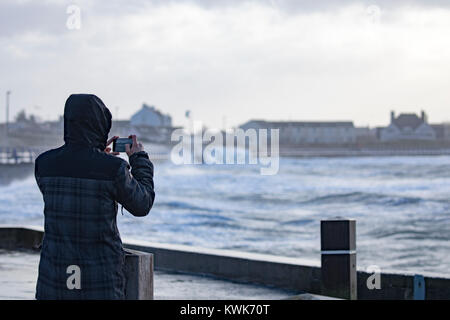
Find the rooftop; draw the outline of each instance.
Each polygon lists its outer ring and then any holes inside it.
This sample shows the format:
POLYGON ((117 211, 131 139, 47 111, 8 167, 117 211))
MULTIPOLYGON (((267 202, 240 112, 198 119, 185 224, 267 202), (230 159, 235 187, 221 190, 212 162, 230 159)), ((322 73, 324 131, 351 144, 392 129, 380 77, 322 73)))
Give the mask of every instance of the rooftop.
POLYGON ((419 118, 416 114, 410 113, 404 113, 397 116, 399 117, 394 118, 392 122, 399 128, 402 129, 408 127, 414 129, 414 130, 424 123, 424 119, 419 118))

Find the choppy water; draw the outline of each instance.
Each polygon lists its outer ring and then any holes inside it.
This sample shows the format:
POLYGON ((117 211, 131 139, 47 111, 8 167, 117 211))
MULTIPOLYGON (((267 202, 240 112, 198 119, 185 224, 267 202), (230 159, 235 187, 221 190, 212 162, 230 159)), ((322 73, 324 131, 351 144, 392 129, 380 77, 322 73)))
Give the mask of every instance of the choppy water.
MULTIPOLYGON (((384 271, 406 271, 416 273, 450 276, 450 156, 436 157, 397 157, 281 159, 279 175, 262 177, 257 166, 175 166, 168 162, 155 164, 155 179, 157 199, 150 215, 144 218, 134 218, 128 214, 118 215, 119 227, 123 236, 160 242, 184 244, 316 259, 320 259, 319 220, 339 215, 357 219, 357 255, 359 270, 371 265, 378 265, 384 271)), ((21 223, 43 225, 42 198, 32 178, 0 187, 0 223, 21 223)))

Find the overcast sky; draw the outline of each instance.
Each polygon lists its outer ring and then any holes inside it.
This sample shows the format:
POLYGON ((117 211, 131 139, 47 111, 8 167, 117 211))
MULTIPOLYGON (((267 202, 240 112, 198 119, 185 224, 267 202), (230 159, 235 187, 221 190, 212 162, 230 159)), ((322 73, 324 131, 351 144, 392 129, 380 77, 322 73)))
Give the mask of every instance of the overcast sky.
POLYGON ((46 119, 55 119, 62 113, 65 100, 70 93, 95 93, 107 104, 115 117, 127 118, 141 107, 143 102, 153 105, 172 116, 176 125, 185 125, 184 111, 190 109, 194 118, 212 127, 234 126, 251 119, 293 120, 353 120, 356 125, 384 125, 388 123, 390 110, 401 112, 418 112, 425 108, 432 122, 450 121, 450 1, 385 1, 333 1, 269 0, 253 1, 233 0, 125 1, 0 0, 0 122, 5 120, 4 95, 6 90, 11 89, 11 112, 13 116, 22 109, 46 119), (81 29, 69 29, 66 24, 71 15, 66 12, 68 6, 75 4, 81 9, 81 29))

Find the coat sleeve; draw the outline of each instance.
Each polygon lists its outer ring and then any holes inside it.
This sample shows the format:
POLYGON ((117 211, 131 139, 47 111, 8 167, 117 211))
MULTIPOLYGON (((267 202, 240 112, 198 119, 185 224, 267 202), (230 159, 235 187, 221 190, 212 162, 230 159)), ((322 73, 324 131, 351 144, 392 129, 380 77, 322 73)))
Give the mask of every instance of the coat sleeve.
POLYGON ((147 153, 143 151, 130 155, 129 164, 124 161, 119 170, 115 179, 116 193, 116 200, 128 211, 135 216, 146 216, 152 208, 155 196, 153 177, 153 165, 149 159, 147 153), (131 175, 130 172, 130 166, 131 164, 131 175))

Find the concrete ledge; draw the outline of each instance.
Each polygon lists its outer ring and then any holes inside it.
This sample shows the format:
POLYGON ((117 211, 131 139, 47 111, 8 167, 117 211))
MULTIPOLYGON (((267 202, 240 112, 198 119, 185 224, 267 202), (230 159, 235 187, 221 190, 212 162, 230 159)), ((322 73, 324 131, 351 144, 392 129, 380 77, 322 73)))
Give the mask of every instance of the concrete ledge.
POLYGON ((44 229, 40 227, 27 226, 0 225, 0 248, 5 249, 34 249, 38 250, 40 245, 42 242, 44 233, 44 229))
MULTIPOLYGON (((124 240, 124 248, 155 254, 154 269, 182 272, 194 274, 207 275, 233 281, 253 283, 301 292, 307 292, 314 295, 310 296, 298 295, 299 299, 321 295, 321 269, 318 262, 307 260, 225 250, 209 249, 187 246, 155 243, 144 241, 124 240)), ((385 273, 381 274, 381 290, 368 290, 366 283, 369 273, 357 271, 358 299, 412 299, 414 295, 414 275, 385 273)), ((21 248, 26 248, 30 249, 38 245, 43 236, 42 228, 18 226, 0 226, 0 248, 12 249, 21 248)), ((426 299, 450 299, 450 278, 425 277, 426 299)))
POLYGON ((166 270, 207 275, 234 281, 253 283, 290 290, 301 291, 320 294, 320 266, 310 261, 299 259, 224 250, 210 249, 178 245, 159 244, 143 241, 126 241, 123 246, 136 250, 153 253, 157 257, 154 268, 166 270))
POLYGON ((289 297, 282 300, 342 300, 342 299, 325 296, 312 294, 306 293, 302 293, 304 294, 301 294, 289 297))
MULTIPOLYGON (((414 275, 410 274, 381 273, 381 290, 369 290, 366 284, 368 277, 372 275, 366 272, 357 271, 358 299, 361 300, 410 300, 414 299, 414 275)), ((428 300, 450 300, 450 279, 446 278, 425 276, 425 298, 428 300)))

